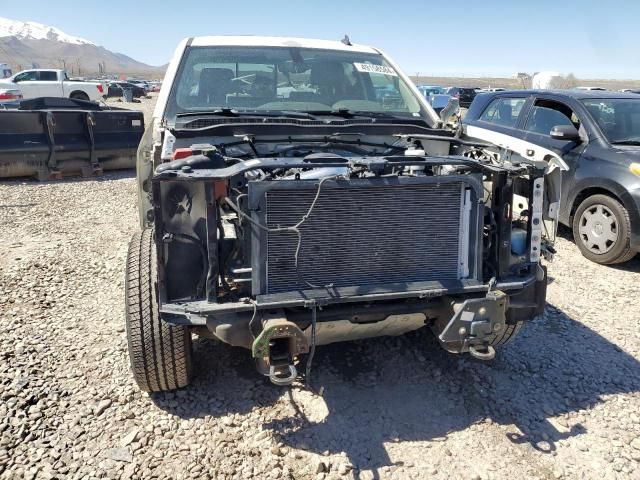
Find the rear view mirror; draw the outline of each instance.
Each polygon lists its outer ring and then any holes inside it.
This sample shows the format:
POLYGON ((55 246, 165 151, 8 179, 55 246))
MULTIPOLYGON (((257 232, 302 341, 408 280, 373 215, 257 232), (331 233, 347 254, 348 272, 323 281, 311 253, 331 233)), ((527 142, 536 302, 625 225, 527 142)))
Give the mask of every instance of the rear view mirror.
POLYGON ((550 133, 551 138, 558 140, 570 141, 579 143, 581 140, 578 130, 572 125, 558 125, 553 127, 550 133))

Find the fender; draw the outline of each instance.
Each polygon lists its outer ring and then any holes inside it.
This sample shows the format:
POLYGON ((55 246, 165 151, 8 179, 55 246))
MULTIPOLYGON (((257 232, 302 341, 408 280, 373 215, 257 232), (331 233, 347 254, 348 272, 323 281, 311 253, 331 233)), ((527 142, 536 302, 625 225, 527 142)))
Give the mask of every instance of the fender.
POLYGON ((567 198, 566 213, 569 221, 570 221, 571 211, 578 205, 573 205, 581 192, 593 188, 605 190, 609 192, 614 196, 621 200, 627 210, 630 210, 631 205, 627 204, 624 198, 628 193, 625 188, 613 180, 603 177, 589 177, 578 180, 570 192, 568 192, 567 198))
POLYGON ((579 180, 567 197, 566 208, 562 209, 560 221, 571 227, 573 206, 577 208, 575 203, 581 192, 593 188, 604 190, 608 192, 619 199, 629 214, 631 226, 631 244, 633 248, 640 249, 640 206, 629 191, 618 183, 613 180, 602 177, 590 177, 579 180))

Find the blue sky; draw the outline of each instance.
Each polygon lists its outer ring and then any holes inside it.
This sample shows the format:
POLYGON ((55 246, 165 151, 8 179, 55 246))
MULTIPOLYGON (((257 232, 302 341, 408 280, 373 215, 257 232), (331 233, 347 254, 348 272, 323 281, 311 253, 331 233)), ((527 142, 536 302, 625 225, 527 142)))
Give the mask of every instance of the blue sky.
POLYGON ((4 3, 1 15, 13 19, 35 21, 55 26, 70 34, 86 38, 109 49, 153 65, 167 63, 179 39, 189 36, 211 34, 244 34, 298 36, 339 40, 347 32, 354 42, 368 44, 386 50, 408 74, 471 76, 505 76, 520 71, 530 72, 548 70, 574 74, 580 78, 613 78, 640 79, 640 3, 636 0, 583 1, 571 0, 454 1, 402 0, 370 1, 326 0, 247 0, 115 1, 23 0, 4 3))

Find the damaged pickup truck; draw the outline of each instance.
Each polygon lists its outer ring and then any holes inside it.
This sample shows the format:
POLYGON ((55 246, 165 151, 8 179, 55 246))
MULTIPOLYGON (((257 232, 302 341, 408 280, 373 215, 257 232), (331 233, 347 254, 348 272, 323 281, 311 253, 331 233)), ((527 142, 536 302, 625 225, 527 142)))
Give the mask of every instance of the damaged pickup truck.
POLYGON ((200 37, 183 40, 170 63, 152 121, 139 147, 137 168, 141 230, 130 243, 126 277, 126 323, 131 364, 136 383, 146 391, 162 391, 186 386, 192 377, 191 333, 249 349, 261 373, 284 386, 296 380, 302 360, 308 380, 316 345, 384 335, 397 335, 424 327, 431 329, 445 350, 487 360, 545 307, 547 277, 540 257, 552 255, 562 162, 555 154, 536 148, 538 158, 525 158, 530 144, 502 145, 508 154, 495 154, 483 140, 465 140, 434 111, 393 61, 377 49, 343 42, 261 37, 200 37))

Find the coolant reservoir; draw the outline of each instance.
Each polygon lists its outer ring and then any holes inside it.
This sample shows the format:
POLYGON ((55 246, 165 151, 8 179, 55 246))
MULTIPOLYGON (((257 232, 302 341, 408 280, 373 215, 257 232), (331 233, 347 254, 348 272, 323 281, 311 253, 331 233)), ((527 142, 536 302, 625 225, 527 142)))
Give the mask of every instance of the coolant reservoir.
POLYGON ((519 228, 512 228, 511 235, 511 250, 513 254, 518 255, 523 255, 526 251, 527 231, 523 229, 519 228))

